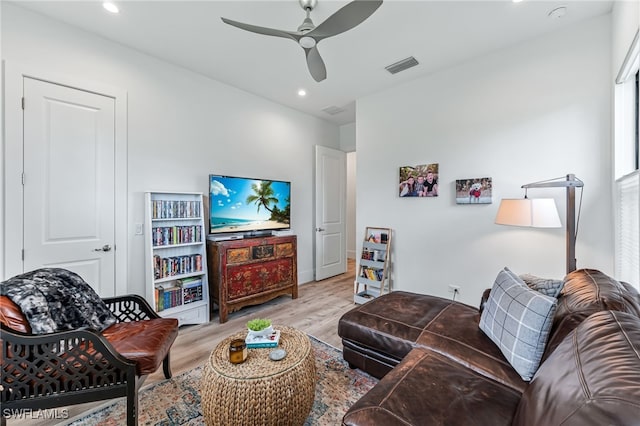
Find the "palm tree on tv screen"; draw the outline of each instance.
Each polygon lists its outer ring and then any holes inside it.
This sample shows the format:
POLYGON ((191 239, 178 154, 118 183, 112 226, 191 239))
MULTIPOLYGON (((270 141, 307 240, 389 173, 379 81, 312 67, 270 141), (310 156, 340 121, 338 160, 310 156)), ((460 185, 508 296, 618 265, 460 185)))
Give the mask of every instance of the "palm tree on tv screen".
POLYGON ((252 184, 252 189, 254 192, 254 194, 248 195, 246 200, 246 204, 255 203, 257 206, 257 210, 259 213, 261 205, 262 206, 271 213, 273 213, 273 209, 269 208, 269 204, 273 203, 275 206, 279 201, 274 195, 274 191, 272 187, 272 181, 263 181, 258 184, 252 184))
POLYGON ((271 213, 270 219, 282 223, 289 223, 290 205, 289 197, 286 201, 287 203, 284 210, 280 210, 277 205, 279 203, 279 199, 275 197, 274 191, 272 187, 272 181, 263 181, 259 183, 254 183, 251 187, 254 193, 248 196, 247 195, 246 204, 255 203, 257 206, 257 210, 259 213, 261 205, 262 206, 271 213), (268 207, 273 202, 273 208, 268 207))

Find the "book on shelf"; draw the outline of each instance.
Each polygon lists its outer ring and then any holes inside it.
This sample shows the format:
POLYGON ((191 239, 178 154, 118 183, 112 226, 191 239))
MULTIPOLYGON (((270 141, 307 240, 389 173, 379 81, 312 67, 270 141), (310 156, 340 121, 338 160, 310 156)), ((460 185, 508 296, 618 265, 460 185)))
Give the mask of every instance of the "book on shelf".
POLYGON ((362 266, 362 270, 361 275, 364 278, 375 281, 382 281, 384 277, 384 269, 380 268, 372 268, 364 266, 362 266))
POLYGON ((162 200, 152 200, 152 219, 197 218, 200 216, 200 201, 184 201, 162 200))
POLYGON ((367 239, 368 242, 382 244, 387 244, 388 242, 388 234, 385 232, 379 232, 371 231, 367 239))
POLYGON ((266 348, 277 347, 279 343, 280 334, 280 330, 274 330, 272 334, 268 336, 251 336, 247 335, 245 341, 247 348, 266 348))
POLYGON ((171 276, 188 274, 202 271, 202 254, 189 254, 191 255, 174 256, 165 258, 158 255, 154 255, 154 279, 160 279, 171 276))
POLYGON ((385 258, 385 251, 381 250, 373 250, 363 249, 362 256, 361 256, 363 260, 367 260, 379 262, 384 262, 385 258))
POLYGON ((183 305, 182 289, 179 285, 172 286, 156 286, 155 290, 156 302, 156 311, 158 312, 178 306, 183 305))
POLYGON ((154 247, 173 245, 202 242, 202 226, 198 225, 186 225, 188 226, 153 227, 151 233, 152 243, 154 247))
POLYGON ((164 290, 162 286, 159 286, 155 287, 155 299, 156 305, 155 307, 157 312, 160 312, 164 310, 164 290))
POLYGON ((195 277, 179 280, 180 285, 182 288, 183 304, 187 304, 203 300, 203 288, 202 277, 195 277))

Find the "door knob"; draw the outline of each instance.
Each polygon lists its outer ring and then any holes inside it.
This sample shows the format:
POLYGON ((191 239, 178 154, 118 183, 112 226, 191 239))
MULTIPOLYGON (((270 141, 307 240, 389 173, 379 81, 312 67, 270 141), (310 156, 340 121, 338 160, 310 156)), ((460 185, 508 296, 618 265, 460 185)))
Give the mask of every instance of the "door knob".
POLYGON ((318 232, 322 232, 326 230, 323 228, 318 227, 317 229, 316 227, 316 231, 318 232))
POLYGON ((94 251, 98 252, 99 251, 107 252, 111 250, 111 246, 107 244, 106 243, 103 247, 94 249, 94 251))

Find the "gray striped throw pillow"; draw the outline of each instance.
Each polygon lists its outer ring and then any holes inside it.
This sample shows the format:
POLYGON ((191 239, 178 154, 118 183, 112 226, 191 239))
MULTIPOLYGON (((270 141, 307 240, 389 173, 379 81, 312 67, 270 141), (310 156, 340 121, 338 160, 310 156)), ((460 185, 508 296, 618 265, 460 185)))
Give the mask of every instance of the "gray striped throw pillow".
POLYGON ((479 325, 481 330, 499 347, 504 356, 525 381, 530 381, 537 370, 545 348, 557 304, 557 299, 542 294, 529 288, 518 276, 505 267, 498 275, 492 288, 487 302, 481 316, 479 325))

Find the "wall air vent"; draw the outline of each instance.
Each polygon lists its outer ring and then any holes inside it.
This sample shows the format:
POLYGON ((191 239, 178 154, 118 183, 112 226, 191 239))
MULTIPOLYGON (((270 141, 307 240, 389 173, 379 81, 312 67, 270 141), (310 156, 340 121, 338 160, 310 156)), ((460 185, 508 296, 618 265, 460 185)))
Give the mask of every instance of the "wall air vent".
POLYGON ((329 106, 327 107, 322 109, 322 111, 330 115, 335 115, 346 111, 345 109, 335 106, 329 106))
POLYGON ((415 66, 420 63, 412 56, 407 58, 385 67, 385 68, 389 73, 394 74, 398 73, 407 69, 415 66))

